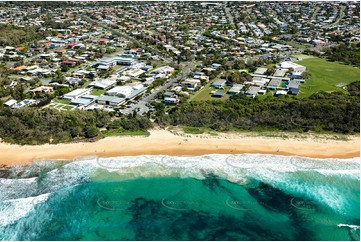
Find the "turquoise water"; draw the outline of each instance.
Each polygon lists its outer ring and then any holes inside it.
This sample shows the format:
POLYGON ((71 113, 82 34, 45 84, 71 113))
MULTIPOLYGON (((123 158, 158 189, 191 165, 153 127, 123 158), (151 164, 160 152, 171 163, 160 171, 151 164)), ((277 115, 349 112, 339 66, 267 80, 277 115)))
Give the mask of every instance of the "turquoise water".
POLYGON ((238 156, 211 155, 199 157, 163 157, 155 156, 131 157, 118 157, 107 159, 90 158, 65 165, 48 165, 44 162, 36 165, 37 177, 12 178, 19 170, 14 171, 7 179, 0 180, 0 239, 5 240, 356 240, 360 240, 359 227, 353 230, 350 226, 338 227, 339 224, 360 226, 360 196, 358 168, 358 160, 314 160, 297 158, 254 155, 238 156))

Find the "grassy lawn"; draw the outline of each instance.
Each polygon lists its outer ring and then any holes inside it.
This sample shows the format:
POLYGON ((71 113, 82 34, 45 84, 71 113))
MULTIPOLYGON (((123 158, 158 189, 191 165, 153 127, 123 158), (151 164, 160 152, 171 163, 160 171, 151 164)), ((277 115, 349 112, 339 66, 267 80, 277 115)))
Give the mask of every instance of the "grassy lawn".
POLYGON ((302 60, 297 62, 298 64, 306 66, 308 71, 311 73, 311 78, 307 80, 301 85, 299 97, 306 97, 321 90, 329 92, 334 91, 345 91, 342 87, 352 82, 360 80, 360 68, 355 68, 349 65, 345 65, 340 63, 334 62, 329 62, 324 59, 315 57, 311 58, 306 55, 307 59, 302 56, 298 56, 302 58, 302 60))
POLYGON ((160 60, 151 60, 150 63, 151 61, 151 65, 156 65, 157 67, 156 68, 167 65, 167 62, 160 60))
POLYGON ((229 87, 224 88, 226 89, 221 90, 211 87, 211 83, 209 83, 203 87, 204 88, 200 90, 193 94, 189 100, 190 101, 196 101, 215 100, 228 100, 230 96, 229 94, 224 95, 222 98, 218 98, 212 97, 211 91, 217 91, 225 93, 229 90, 229 87))
POLYGON ((69 104, 70 106, 71 101, 69 100, 55 98, 53 101, 59 103, 65 104, 69 104))
POLYGON ((88 81, 86 81, 82 86, 82 88, 86 88, 92 81, 90 80, 88 81))
POLYGON ((91 94, 92 95, 99 96, 105 93, 105 90, 99 89, 94 89, 96 88, 92 89, 91 94))
POLYGON ((117 65, 112 67, 113 72, 114 72, 122 68, 124 66, 117 65))
POLYGON ((257 95, 257 99, 261 100, 265 100, 266 98, 273 97, 273 96, 276 91, 270 90, 269 89, 266 93, 266 94, 263 95, 259 94, 257 95))
POLYGON ((66 110, 70 110, 74 108, 74 106, 63 106, 62 108, 66 110))
POLYGON ((294 47, 302 49, 306 49, 311 47, 309 46, 297 43, 295 43, 291 41, 285 43, 287 44, 294 47))
POLYGON ((310 55, 299 54, 295 55, 292 55, 293 57, 302 58, 302 60, 311 59, 317 58, 319 57, 312 56, 310 55))
POLYGON ((75 108, 75 106, 74 105, 70 105, 70 100, 56 99, 54 99, 51 103, 44 107, 49 108, 57 109, 58 110, 62 111, 67 110, 71 110, 75 108))
POLYGON ((102 131, 102 138, 110 136, 149 136, 150 133, 147 131, 139 130, 133 131, 125 130, 121 128, 120 129, 110 130, 106 130, 102 131))

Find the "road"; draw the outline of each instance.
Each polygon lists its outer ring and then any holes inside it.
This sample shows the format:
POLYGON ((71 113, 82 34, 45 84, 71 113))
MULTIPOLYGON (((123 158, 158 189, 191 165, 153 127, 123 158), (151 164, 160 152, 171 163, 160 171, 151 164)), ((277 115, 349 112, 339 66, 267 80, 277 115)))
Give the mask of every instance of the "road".
POLYGON ((339 11, 340 11, 338 17, 335 22, 332 23, 328 25, 321 27, 324 28, 330 28, 334 26, 337 26, 339 22, 344 16, 344 14, 345 6, 341 5, 339 11))
POLYGON ((135 110, 138 114, 142 115, 148 112, 150 108, 149 108, 148 104, 157 97, 158 93, 161 92, 165 91, 178 84, 178 82, 185 79, 196 67, 199 63, 200 62, 183 62, 182 64, 181 62, 182 68, 182 72, 178 74, 178 75, 167 80, 164 85, 153 89, 151 93, 143 95, 143 97, 137 101, 139 102, 130 106, 132 107, 127 108, 122 111, 122 113, 126 115, 134 112, 135 110))
MULTIPOLYGON (((137 101, 137 103, 133 103, 130 107, 123 110, 122 113, 127 115, 135 111, 141 115, 148 112, 150 108, 149 107, 149 103, 157 97, 158 93, 167 90, 173 86, 174 86, 180 81, 185 79, 196 67, 201 62, 181 62, 181 69, 183 71, 176 76, 169 79, 165 82, 163 86, 153 89, 151 93, 144 94, 142 98, 137 101)), ((92 19, 84 15, 81 15, 83 19, 93 24, 101 26, 116 35, 121 36, 126 39, 133 42, 137 43, 141 43, 141 41, 134 38, 126 34, 126 33, 115 30, 103 23, 92 19)), ((142 43, 141 46, 145 46, 143 48, 148 51, 156 54, 162 58, 170 64, 174 63, 171 57, 156 49, 147 45, 146 43, 142 43)))
POLYGON ((311 20, 314 20, 316 18, 318 11, 319 13, 320 8, 318 7, 316 7, 316 8, 312 15, 311 20))
POLYGON ((228 19, 229 23, 229 24, 233 26, 233 28, 237 28, 236 27, 234 23, 234 19, 231 13, 230 14, 230 10, 225 4, 225 13, 228 19))
POLYGON ((169 62, 173 62, 173 59, 169 56, 158 50, 152 47, 145 43, 141 43, 141 41, 123 32, 118 31, 113 29, 107 25, 99 21, 94 20, 82 14, 82 19, 83 19, 93 24, 95 24, 100 26, 109 31, 113 34, 120 36, 132 42, 137 43, 141 46, 143 46, 142 48, 159 56, 165 60, 169 62))

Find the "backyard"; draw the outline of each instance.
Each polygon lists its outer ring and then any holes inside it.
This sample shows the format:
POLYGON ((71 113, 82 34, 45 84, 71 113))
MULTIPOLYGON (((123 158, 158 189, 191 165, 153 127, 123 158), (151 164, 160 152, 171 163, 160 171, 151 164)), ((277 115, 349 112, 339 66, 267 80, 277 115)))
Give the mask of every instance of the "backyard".
POLYGON ((230 96, 230 94, 226 94, 221 98, 216 97, 212 97, 211 91, 212 93, 213 91, 227 93, 227 92, 229 89, 229 87, 225 87, 225 89, 221 90, 220 89, 216 89, 210 86, 212 84, 210 83, 206 84, 201 90, 199 90, 193 94, 192 95, 189 100, 190 101, 196 101, 215 100, 228 100, 230 96))

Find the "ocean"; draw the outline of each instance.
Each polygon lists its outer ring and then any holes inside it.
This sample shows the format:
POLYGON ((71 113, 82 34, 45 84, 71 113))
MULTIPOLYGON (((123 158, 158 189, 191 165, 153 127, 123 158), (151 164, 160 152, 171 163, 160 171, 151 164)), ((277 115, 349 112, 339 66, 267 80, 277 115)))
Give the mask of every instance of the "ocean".
POLYGON ((309 158, 254 154, 234 155, 214 155, 199 156, 138 156, 105 158, 87 157, 66 162, 62 161, 38 161, 27 167, 16 167, 0 171, 0 239, 5 240, 177 240, 268 241, 301 240, 310 241, 326 240, 339 241, 360 240, 360 190, 359 159, 313 159, 309 158))

